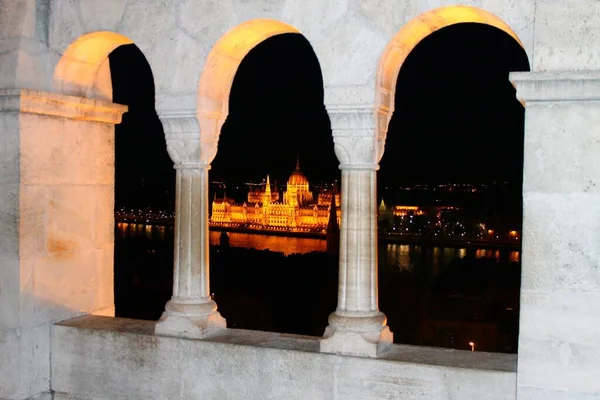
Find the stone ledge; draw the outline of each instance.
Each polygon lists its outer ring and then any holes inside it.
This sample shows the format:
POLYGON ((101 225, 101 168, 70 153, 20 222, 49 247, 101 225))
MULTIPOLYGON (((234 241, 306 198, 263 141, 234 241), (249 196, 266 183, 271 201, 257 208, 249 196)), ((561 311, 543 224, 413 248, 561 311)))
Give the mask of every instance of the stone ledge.
POLYGON ((76 120, 116 124, 120 123, 122 119, 122 115, 129 110, 127 106, 102 101, 79 97, 26 89, 0 89, 0 112, 18 112, 66 118, 76 120))
POLYGON ((596 101, 600 100, 600 71, 558 71, 554 72, 511 72, 509 78, 517 90, 517 98, 522 102, 528 103, 545 102, 588 101, 596 101))
POLYGON ((86 316, 58 323, 52 327, 52 388, 57 392, 79 399, 103 399, 116 398, 145 399, 214 398, 325 399, 340 398, 373 399, 490 399, 514 400, 516 388, 516 355, 498 354, 394 345, 381 358, 362 358, 319 353, 319 338, 273 333, 228 329, 201 340, 154 336, 154 322, 92 316, 86 316))

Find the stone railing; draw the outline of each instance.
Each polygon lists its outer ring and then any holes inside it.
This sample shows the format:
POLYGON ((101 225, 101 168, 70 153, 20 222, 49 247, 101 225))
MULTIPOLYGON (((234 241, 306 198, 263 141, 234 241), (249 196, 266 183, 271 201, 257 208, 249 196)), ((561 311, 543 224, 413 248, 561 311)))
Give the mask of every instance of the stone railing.
POLYGON ((228 329, 201 340, 154 335, 154 322, 90 316, 59 323, 52 328, 52 386, 55 400, 78 399, 170 399, 287 399, 309 400, 352 399, 377 400, 383 399, 474 400, 515 400, 516 355, 512 355, 392 345, 378 358, 349 357, 319 352, 319 338, 251 331, 228 329))

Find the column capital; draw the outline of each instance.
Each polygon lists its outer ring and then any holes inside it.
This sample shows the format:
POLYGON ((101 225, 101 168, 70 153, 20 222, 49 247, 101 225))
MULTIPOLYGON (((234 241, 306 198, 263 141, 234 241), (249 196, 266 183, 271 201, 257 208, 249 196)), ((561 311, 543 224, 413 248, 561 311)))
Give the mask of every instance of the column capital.
POLYGON ((217 147, 217 142, 210 140, 204 140, 202 136, 198 119, 195 110, 171 110, 167 111, 158 111, 157 113, 162 123, 167 145, 167 150, 169 155, 173 161, 176 169, 193 168, 209 168, 210 164, 216 155, 217 147))
POLYGON ((376 116, 372 105, 328 105, 327 110, 330 119, 335 151, 339 161, 341 169, 364 169, 377 170, 379 161, 383 155, 384 143, 384 137, 379 137, 376 132, 376 116))
POLYGON ((517 97, 521 102, 529 105, 539 103, 585 101, 600 101, 600 71, 550 71, 546 72, 511 72, 509 78, 517 90, 517 97))

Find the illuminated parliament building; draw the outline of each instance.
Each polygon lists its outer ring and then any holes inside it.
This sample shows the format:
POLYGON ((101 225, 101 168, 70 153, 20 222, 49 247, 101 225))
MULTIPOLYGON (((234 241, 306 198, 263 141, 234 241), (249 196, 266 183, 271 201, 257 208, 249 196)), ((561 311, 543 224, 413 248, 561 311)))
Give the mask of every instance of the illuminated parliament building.
POLYGON ((335 209, 335 218, 339 225, 340 217, 340 196, 335 190, 329 191, 323 191, 315 197, 309 187, 309 182, 305 175, 300 169, 300 164, 298 159, 295 169, 287 181, 286 189, 281 197, 276 187, 272 187, 269 176, 267 176, 265 185, 248 193, 247 201, 240 204, 224 195, 222 199, 213 198, 210 226, 233 227, 241 227, 251 229, 260 229, 305 232, 324 232, 327 228, 331 212, 335 209))

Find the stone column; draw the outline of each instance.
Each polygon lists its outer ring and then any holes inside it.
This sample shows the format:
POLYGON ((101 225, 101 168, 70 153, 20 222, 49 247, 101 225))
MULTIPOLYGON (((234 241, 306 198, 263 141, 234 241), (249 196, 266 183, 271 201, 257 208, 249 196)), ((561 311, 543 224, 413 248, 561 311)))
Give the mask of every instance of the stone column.
POLYGON ((226 327, 226 323, 217 310, 217 304, 211 299, 209 285, 209 222, 208 173, 213 155, 208 161, 201 142, 199 125, 194 111, 159 113, 164 128, 168 153, 173 160, 176 171, 176 189, 174 273, 173 294, 172 299, 166 304, 165 311, 155 327, 156 334, 181 337, 200 338, 226 327))
POLYGON ((326 352, 374 357, 392 342, 393 336, 386 324, 386 316, 378 310, 376 198, 376 189, 378 164, 382 150, 382 141, 378 140, 375 130, 375 118, 372 108, 343 107, 328 107, 337 157, 342 171, 341 194, 341 220, 338 303, 336 311, 329 316, 329 324, 320 345, 321 351, 326 352))
POLYGON ((600 71, 559 71, 552 72, 512 73, 510 77, 517 89, 517 96, 526 106, 525 123, 523 201, 522 267, 517 382, 517 399, 539 400, 552 399, 597 399, 600 389, 598 374, 600 367, 600 209, 600 71))
POLYGON ((72 96, 17 88, 0 90, 0 399, 51 398, 50 382, 51 326, 58 321, 87 314, 114 315, 113 279, 114 237, 114 125, 120 122, 126 106, 72 96))

